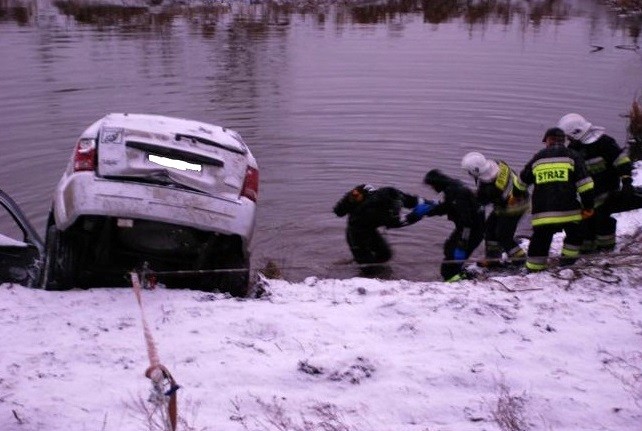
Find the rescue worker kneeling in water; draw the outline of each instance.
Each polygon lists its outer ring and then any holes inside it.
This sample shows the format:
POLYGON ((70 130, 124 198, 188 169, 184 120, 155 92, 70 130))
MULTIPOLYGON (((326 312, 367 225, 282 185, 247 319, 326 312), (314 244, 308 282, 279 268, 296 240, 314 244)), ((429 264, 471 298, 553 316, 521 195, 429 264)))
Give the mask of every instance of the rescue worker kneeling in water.
POLYGON ((390 260, 393 254, 391 248, 386 240, 379 231, 379 227, 392 228, 399 228, 415 223, 419 218, 412 212, 405 217, 401 217, 401 209, 419 207, 423 210, 431 207, 433 203, 417 196, 407 194, 393 187, 384 187, 376 189, 372 185, 361 184, 346 193, 334 206, 333 211, 339 218, 348 215, 346 234, 347 242, 355 261, 360 264, 373 264, 384 263, 390 260))
POLYGON ((517 189, 525 192, 529 186, 533 187, 531 203, 533 233, 530 242, 527 255, 526 268, 533 273, 547 268, 548 255, 554 234, 561 231, 565 233, 561 255, 561 265, 570 265, 578 258, 583 239, 581 225, 582 220, 593 216, 594 196, 594 183, 580 155, 565 146, 565 132, 559 128, 555 127, 547 130, 543 139, 545 148, 536 153, 521 172, 515 185, 517 189))

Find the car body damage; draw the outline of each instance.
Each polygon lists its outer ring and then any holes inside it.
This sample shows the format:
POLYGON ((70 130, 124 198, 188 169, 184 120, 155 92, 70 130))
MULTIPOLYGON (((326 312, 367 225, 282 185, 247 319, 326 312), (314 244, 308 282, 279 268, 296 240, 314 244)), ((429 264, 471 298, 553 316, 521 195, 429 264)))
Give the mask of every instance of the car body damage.
MULTIPOLYGON (((130 271, 143 268, 155 274, 157 281, 171 287, 183 287, 209 291, 226 291, 238 296, 246 295, 250 280, 250 247, 255 227, 258 192, 258 166, 250 150, 237 132, 223 127, 191 120, 157 115, 116 113, 107 115, 90 125, 78 138, 69 163, 55 188, 43 243, 31 226, 24 228, 23 241, 7 242, 4 247, 22 250, 22 262, 32 259, 39 272, 30 283, 52 290, 63 290, 78 287, 130 285, 127 276, 130 271)), ((28 223, 13 201, 5 195, 7 201, 20 222, 28 223)), ((16 274, 10 281, 20 282, 26 278, 15 268, 10 271, 16 274)))

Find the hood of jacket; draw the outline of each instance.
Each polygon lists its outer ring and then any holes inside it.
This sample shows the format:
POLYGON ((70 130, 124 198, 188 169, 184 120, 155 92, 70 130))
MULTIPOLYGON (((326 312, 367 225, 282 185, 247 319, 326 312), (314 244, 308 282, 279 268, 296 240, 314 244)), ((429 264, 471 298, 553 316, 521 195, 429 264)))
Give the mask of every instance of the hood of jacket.
POLYGON ((433 187, 436 191, 440 193, 450 186, 454 186, 463 185, 462 182, 454 178, 449 177, 438 169, 433 169, 426 174, 424 178, 424 183, 433 187))

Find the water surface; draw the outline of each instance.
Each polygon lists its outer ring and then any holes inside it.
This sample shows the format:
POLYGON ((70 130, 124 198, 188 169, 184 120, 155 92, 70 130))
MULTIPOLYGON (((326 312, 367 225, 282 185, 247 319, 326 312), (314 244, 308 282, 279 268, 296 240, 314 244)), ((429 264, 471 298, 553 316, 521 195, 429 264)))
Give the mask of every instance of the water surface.
MULTIPOLYGON (((194 118, 238 129, 252 148, 260 166, 261 180, 258 225, 253 246, 253 268, 262 268, 269 259, 278 263, 288 279, 299 280, 307 276, 347 277, 359 274, 355 266, 336 264, 351 257, 344 240, 345 220, 332 215, 332 205, 355 184, 391 185, 432 199, 436 196, 420 182, 427 170, 437 168, 468 181, 458 164, 465 153, 474 149, 506 161, 519 170, 541 145, 542 133, 566 112, 580 112, 624 144, 627 120, 623 117, 642 86, 642 58, 638 48, 641 22, 617 17, 596 0, 478 2, 426 0, 345 6, 325 5, 321 8, 271 7, 237 2, 232 6, 125 8, 43 0, 27 2, 1 0, 0 5, 0 110, 1 150, 0 186, 16 199, 42 233, 53 189, 67 162, 78 134, 91 122, 109 112, 146 112, 194 118)), ((436 279, 442 244, 452 225, 438 217, 404 229, 386 233, 397 254, 391 263, 392 276, 414 280, 436 279)))

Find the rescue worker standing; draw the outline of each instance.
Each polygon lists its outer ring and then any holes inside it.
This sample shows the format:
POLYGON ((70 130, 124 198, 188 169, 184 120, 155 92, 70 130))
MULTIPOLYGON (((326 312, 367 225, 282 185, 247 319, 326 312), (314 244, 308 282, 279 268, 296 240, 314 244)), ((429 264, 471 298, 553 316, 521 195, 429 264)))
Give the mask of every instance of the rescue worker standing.
POLYGON ((369 264, 384 263, 390 260, 393 254, 391 248, 386 240, 379 231, 379 227, 398 228, 414 223, 418 218, 407 220, 400 215, 401 208, 415 208, 420 204, 428 207, 432 204, 419 197, 407 194, 393 187, 384 187, 377 189, 370 185, 361 184, 349 191, 335 204, 333 211, 339 218, 348 215, 348 221, 346 231, 346 240, 355 261, 360 264, 369 264))
POLYGON ((485 258, 484 267, 496 267, 501 265, 502 252, 505 252, 511 261, 522 260, 526 257, 526 253, 515 239, 515 233, 521 218, 529 208, 529 193, 514 190, 514 185, 517 180, 517 175, 505 162, 487 159, 484 155, 478 152, 470 152, 463 157, 462 166, 474 179, 477 186, 476 194, 479 202, 482 206, 491 205, 492 209, 486 220, 485 235, 485 258))
POLYGON ((578 153, 584 160, 589 173, 593 178, 595 190, 595 215, 583 222, 584 238, 581 251, 588 253, 598 250, 612 250, 616 243, 616 220, 612 217, 608 202, 621 187, 622 200, 633 199, 634 190, 631 177, 632 169, 632 163, 628 155, 617 143, 614 138, 604 133, 605 128, 594 126, 579 114, 569 113, 560 118, 558 125, 570 140, 568 147, 578 153))
POLYGON ((460 181, 443 174, 439 169, 433 169, 427 173, 424 179, 424 183, 430 186, 438 193, 442 193, 442 198, 433 207, 418 206, 408 217, 410 218, 428 216, 428 217, 445 215, 455 224, 455 228, 443 245, 444 260, 441 265, 440 272, 443 279, 449 282, 454 282, 467 278, 466 274, 462 271, 465 261, 473 252, 482 241, 484 234, 484 212, 477 200, 473 191, 468 188, 460 181))
POLYGON ((579 155, 565 146, 565 135, 563 130, 556 127, 547 130, 543 139, 547 147, 538 152, 526 165, 520 174, 516 186, 519 190, 526 191, 528 186, 533 185, 532 198, 532 221, 533 233, 529 244, 526 268, 532 272, 543 270, 547 268, 548 255, 554 234, 563 230, 565 237, 561 253, 562 257, 560 263, 564 265, 572 264, 579 256, 582 239, 581 220, 592 216, 594 200, 593 181, 588 173, 583 160, 579 155))

